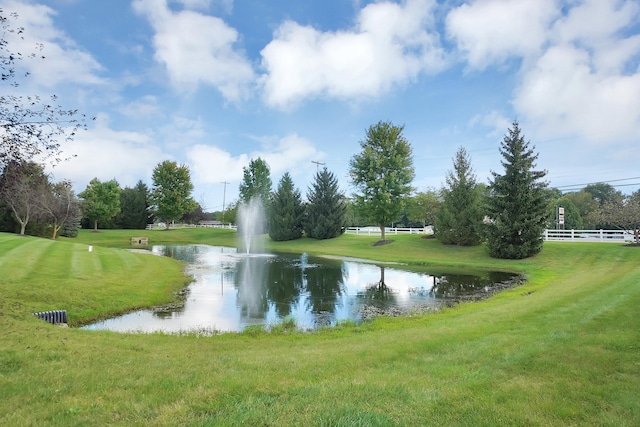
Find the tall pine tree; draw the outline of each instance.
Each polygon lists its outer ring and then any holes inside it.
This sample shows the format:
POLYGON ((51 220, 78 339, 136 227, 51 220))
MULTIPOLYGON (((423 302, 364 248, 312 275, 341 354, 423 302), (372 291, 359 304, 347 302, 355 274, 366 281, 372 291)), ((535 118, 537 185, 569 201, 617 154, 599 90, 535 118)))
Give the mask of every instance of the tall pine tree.
POLYGON ((443 202, 436 220, 436 235, 442 243, 465 246, 478 245, 481 241, 481 229, 483 217, 481 206, 481 192, 476 182, 476 177, 471 166, 470 159, 464 147, 460 147, 453 162, 454 170, 447 173, 446 180, 448 187, 442 190, 443 202))
POLYGON ((269 235, 273 241, 281 241, 294 240, 300 238, 303 232, 303 225, 304 207, 302 203, 300 191, 295 188, 292 180, 288 172, 283 175, 280 181, 276 192, 272 194, 271 202, 269 206, 269 235))
POLYGON ((538 156, 524 139, 518 122, 515 120, 501 144, 500 152, 504 159, 501 163, 505 169, 504 176, 492 171, 493 179, 490 183, 490 195, 487 208, 489 220, 487 245, 491 256, 498 258, 513 259, 521 259, 535 255, 541 250, 543 242, 543 234, 548 214, 545 190, 547 183, 542 181, 547 171, 535 171, 535 162, 538 156))
POLYGON ((323 171, 317 173, 313 185, 308 189, 307 196, 308 202, 306 210, 306 219, 304 225, 304 229, 307 236, 316 239, 325 239, 337 237, 341 234, 345 219, 346 209, 346 205, 344 195, 339 192, 337 178, 324 167, 323 171))

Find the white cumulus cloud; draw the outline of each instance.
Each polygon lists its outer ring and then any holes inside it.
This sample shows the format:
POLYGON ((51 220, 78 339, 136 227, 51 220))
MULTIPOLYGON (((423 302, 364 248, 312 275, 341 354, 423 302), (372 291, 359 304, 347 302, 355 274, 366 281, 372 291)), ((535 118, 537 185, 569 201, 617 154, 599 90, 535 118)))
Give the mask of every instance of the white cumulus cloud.
POLYGON ((417 77, 420 73, 441 71, 446 65, 445 54, 440 45, 439 36, 433 28, 434 0, 408 0, 400 4, 389 2, 371 3, 361 10, 352 29, 344 31, 325 32, 290 21, 283 22, 274 33, 274 39, 261 51, 264 73, 260 79, 267 105, 283 109, 288 109, 307 98, 322 96, 341 99, 353 99, 376 96, 417 77))
POLYGON ((73 141, 62 142, 61 147, 65 156, 76 156, 60 163, 51 170, 56 180, 67 179, 73 181, 76 191, 82 191, 92 178, 97 178, 104 182, 115 178, 123 189, 126 186, 133 187, 142 175, 147 177, 144 182, 149 183, 153 168, 160 162, 170 157, 154 142, 153 138, 144 133, 132 131, 120 131, 112 129, 108 123, 108 118, 100 115, 95 122, 95 127, 78 133, 73 141))
POLYGON ((501 63, 513 56, 520 58, 539 52, 546 41, 549 25, 560 13, 555 0, 477 0, 462 5, 454 9, 447 15, 446 22, 447 35, 455 42, 471 69, 484 69, 488 66, 501 63))
POLYGON ((292 172, 309 169, 310 161, 321 158, 325 155, 318 151, 311 142, 295 134, 291 134, 281 138, 263 138, 263 145, 260 150, 250 153, 243 153, 235 156, 213 145, 196 144, 187 150, 187 156, 195 182, 205 184, 215 184, 225 181, 230 181, 234 182, 242 180, 243 174, 243 168, 247 167, 252 159, 261 158, 269 165, 272 177, 278 176, 287 171, 292 172))
MULTIPOLYGON (((169 8, 166 0, 135 0, 133 4, 134 10, 148 19, 155 32, 153 39, 156 60, 165 66, 172 83, 178 90, 194 91, 199 84, 213 86, 229 101, 236 102, 247 96, 249 88, 255 77, 253 68, 243 52, 235 48, 240 38, 238 32, 219 18, 190 10, 173 11, 169 8)), ((193 6, 194 1, 186 3, 193 6)))
POLYGON ((499 65, 512 58, 519 60, 519 69, 511 101, 516 115, 535 129, 538 134, 546 138, 573 137, 596 143, 609 143, 632 140, 640 130, 640 36, 632 29, 640 22, 640 4, 632 0, 477 0, 452 9, 446 19, 447 31, 470 70, 482 70, 491 66, 499 65))
POLYGON ((65 83, 71 83, 83 85, 103 84, 105 82, 99 75, 103 68, 93 56, 79 46, 54 24, 56 12, 48 6, 12 0, 2 2, 1 6, 6 14, 17 13, 17 19, 9 18, 7 23, 14 30, 20 27, 24 27, 24 32, 18 36, 16 33, 4 32, 3 37, 7 41, 12 53, 22 53, 23 59, 15 63, 17 69, 27 71, 31 74, 25 83, 48 88, 54 88, 58 85, 65 83), (35 54, 35 58, 27 58, 30 54, 35 54))
POLYGON ((549 135, 579 135, 587 141, 598 143, 634 140, 640 129, 640 70, 638 66, 640 51, 640 35, 624 31, 632 25, 637 24, 640 18, 640 5, 633 1, 605 0, 584 0, 573 5, 566 15, 556 21, 549 35, 549 47, 528 67, 522 70, 522 81, 515 91, 514 104, 517 110, 524 113, 532 123, 549 135))

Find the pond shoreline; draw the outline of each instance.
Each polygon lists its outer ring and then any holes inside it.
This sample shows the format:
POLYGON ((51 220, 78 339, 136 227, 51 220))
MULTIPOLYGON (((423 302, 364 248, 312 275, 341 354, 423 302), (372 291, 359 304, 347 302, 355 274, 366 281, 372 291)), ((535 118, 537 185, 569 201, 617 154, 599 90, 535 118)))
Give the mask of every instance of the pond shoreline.
POLYGON ((368 321, 380 316, 395 317, 400 317, 423 314, 440 311, 442 307, 452 307, 460 303, 480 301, 488 298, 495 294, 514 287, 524 284, 526 280, 524 276, 520 275, 504 281, 496 282, 493 286, 475 292, 471 294, 448 299, 441 306, 436 306, 429 304, 416 304, 409 307, 390 307, 383 309, 370 304, 364 305, 361 310, 362 321, 368 321))

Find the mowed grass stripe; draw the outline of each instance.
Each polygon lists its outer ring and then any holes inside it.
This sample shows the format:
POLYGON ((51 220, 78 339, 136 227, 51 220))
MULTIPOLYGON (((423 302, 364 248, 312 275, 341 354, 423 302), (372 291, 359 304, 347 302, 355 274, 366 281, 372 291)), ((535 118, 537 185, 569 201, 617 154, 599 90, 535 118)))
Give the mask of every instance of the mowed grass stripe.
POLYGON ((55 242, 50 240, 22 236, 9 240, 10 245, 0 256, 2 260, 2 275, 4 279, 20 280, 28 276, 33 271, 42 267, 41 258, 55 242))
POLYGON ((117 249, 94 247, 89 251, 87 245, 33 238, 12 238, 0 233, 1 248, 6 249, 0 257, 5 265, 0 276, 0 287, 4 298, 8 301, 20 301, 26 312, 66 309, 74 322, 78 319, 90 320, 118 314, 133 308, 151 306, 168 302, 173 299, 173 293, 189 281, 178 262, 153 256, 133 253, 117 249))
MULTIPOLYGON (((513 262, 489 259, 480 248, 454 250, 419 239, 411 240, 397 239, 397 258, 439 259, 454 266, 466 258, 474 265, 526 272, 530 282, 481 302, 467 304, 432 315, 393 319, 382 318, 368 324, 309 334, 271 335, 232 334, 208 338, 122 334, 55 328, 28 318, 12 322, 10 332, 0 318, 0 331, 7 332, 0 344, 0 424, 115 425, 359 425, 638 425, 640 420, 638 330, 640 273, 635 249, 604 245, 547 245, 537 258, 513 262)), ((109 267, 93 280, 100 284, 83 292, 92 305, 119 292, 121 303, 130 307, 158 284, 158 277, 180 270, 180 266, 160 257, 143 256, 133 261, 114 254, 111 263, 123 265, 128 277, 109 267), (115 289, 118 279, 127 284, 110 292, 103 288, 115 289), (134 266, 139 261, 148 268, 134 266)), ((355 257, 394 260, 391 251, 382 254, 365 242, 339 238, 336 244, 339 252, 349 245, 355 257)), ((81 305, 75 296, 61 291, 55 298, 73 307, 81 305)), ((312 248, 313 242, 295 242, 295 248, 312 248)), ((13 308, 0 304, 0 312, 12 313, 13 308)), ((322 241, 323 249, 330 252, 331 245, 322 241)))

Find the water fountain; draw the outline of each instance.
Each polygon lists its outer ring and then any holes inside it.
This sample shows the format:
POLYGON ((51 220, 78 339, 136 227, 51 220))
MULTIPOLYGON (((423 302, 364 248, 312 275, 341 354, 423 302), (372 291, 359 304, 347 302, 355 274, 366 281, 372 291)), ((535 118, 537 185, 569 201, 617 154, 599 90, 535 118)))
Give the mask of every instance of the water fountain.
POLYGON ((240 238, 240 248, 245 254, 256 253, 260 253, 262 248, 257 246, 258 244, 256 237, 264 233, 264 224, 265 216, 262 202, 259 197, 253 197, 247 202, 241 202, 238 208, 238 231, 240 238))

